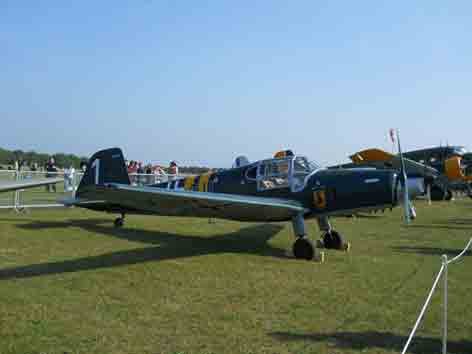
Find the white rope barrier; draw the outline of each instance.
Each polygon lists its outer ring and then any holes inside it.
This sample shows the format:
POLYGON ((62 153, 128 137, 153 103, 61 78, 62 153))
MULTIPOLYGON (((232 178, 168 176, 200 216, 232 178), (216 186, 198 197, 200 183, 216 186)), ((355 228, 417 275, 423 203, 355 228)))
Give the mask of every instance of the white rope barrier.
POLYGON ((461 253, 447 262, 447 264, 451 264, 451 263, 455 262, 465 255, 466 252, 471 248, 472 244, 472 238, 471 238, 466 246, 461 253))
POLYGON ((442 330, 442 354, 447 354, 447 335, 448 291, 448 265, 459 260, 460 258, 464 256, 469 249, 472 249, 472 237, 463 250, 456 256, 450 260, 448 260, 447 255, 442 255, 442 265, 437 275, 430 292, 429 293, 424 305, 410 334, 408 339, 401 353, 401 354, 405 354, 414 336, 430 302, 433 294, 437 286, 442 274, 443 276, 443 307, 442 330))
POLYGON ((444 268, 444 264, 440 269, 431 289, 424 305, 411 332, 407 341, 402 351, 402 354, 405 354, 409 346, 412 339, 416 332, 418 327, 431 300, 433 294, 435 290, 445 267, 444 268))

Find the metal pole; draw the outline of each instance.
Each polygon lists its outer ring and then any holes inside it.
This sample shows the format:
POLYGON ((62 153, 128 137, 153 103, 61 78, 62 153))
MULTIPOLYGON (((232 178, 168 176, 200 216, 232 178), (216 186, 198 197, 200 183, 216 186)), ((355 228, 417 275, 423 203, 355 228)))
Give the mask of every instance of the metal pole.
MULTIPOLYGON (((17 213, 19 212, 20 196, 20 190, 16 190, 14 194, 14 209, 17 213)), ((15 172, 15 180, 18 181, 21 179, 20 173, 20 169, 18 167, 15 172)))
POLYGON ((448 262, 447 255, 443 255, 442 258, 442 262, 444 267, 443 282, 444 280, 443 287, 443 325, 442 331, 443 329, 442 338, 442 354, 447 354, 447 323, 448 301, 448 262))
POLYGON ((428 205, 431 205, 431 185, 429 182, 426 187, 427 191, 427 197, 428 205))

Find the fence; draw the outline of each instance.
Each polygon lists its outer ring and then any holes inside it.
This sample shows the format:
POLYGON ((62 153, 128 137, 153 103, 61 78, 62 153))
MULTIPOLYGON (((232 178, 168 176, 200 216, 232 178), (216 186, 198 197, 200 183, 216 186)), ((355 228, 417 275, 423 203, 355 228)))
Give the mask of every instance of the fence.
MULTIPOLYGON (((48 177, 64 177, 64 183, 53 185, 34 188, 26 190, 22 190, 0 194, 0 209, 12 209, 20 211, 26 208, 34 208, 63 207, 63 204, 57 201, 74 196, 83 174, 82 172, 67 173, 67 170, 59 172, 31 171, 0 170, 0 181, 25 181, 38 179, 42 179, 48 177)), ((170 179, 185 175, 151 174, 140 174, 134 173, 129 175, 131 184, 134 185, 147 185, 166 182, 170 179)))
POLYGON ((402 351, 402 354, 406 353, 410 344, 429 305, 432 297, 442 276, 443 276, 443 305, 442 328, 442 354, 447 354, 447 325, 448 303, 448 266, 451 264, 456 262, 465 255, 468 250, 472 249, 472 237, 466 246, 460 254, 450 260, 449 261, 447 255, 442 255, 442 265, 433 283, 433 285, 430 291, 423 307, 408 338, 402 351))

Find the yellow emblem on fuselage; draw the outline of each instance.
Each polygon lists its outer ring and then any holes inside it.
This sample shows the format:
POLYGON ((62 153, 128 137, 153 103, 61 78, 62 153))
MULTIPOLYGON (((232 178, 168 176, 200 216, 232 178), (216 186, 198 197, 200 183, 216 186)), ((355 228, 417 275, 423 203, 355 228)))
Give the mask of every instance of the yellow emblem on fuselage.
POLYGON ((313 202, 315 207, 319 209, 325 209, 327 205, 326 194, 325 190, 317 190, 313 192, 313 202))

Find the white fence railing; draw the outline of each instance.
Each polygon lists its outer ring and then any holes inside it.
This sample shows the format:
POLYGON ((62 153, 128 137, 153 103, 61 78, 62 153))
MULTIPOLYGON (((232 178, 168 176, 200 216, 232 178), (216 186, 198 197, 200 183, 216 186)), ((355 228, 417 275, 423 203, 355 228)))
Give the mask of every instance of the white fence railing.
POLYGON ((450 260, 449 261, 447 255, 442 255, 442 265, 434 281, 431 289, 416 321, 415 324, 401 353, 404 354, 407 352, 409 346, 430 303, 432 297, 442 276, 443 276, 443 304, 442 327, 442 354, 447 354, 447 325, 448 303, 448 266, 453 263, 456 262, 465 255, 468 250, 472 249, 472 237, 462 252, 450 260))
MULTIPOLYGON (((18 211, 26 208, 49 207, 59 207, 64 205, 57 202, 60 199, 73 196, 78 187, 83 175, 82 171, 78 172, 62 171, 54 172, 21 170, 23 171, 7 170, 0 170, 0 181, 15 181, 41 179, 51 177, 64 177, 64 184, 52 185, 34 188, 30 190, 21 190, 14 192, 0 194, 0 209, 14 209, 18 211)), ((133 173, 129 175, 131 185, 149 185, 164 182, 182 176, 186 176, 183 174, 178 175, 158 174, 141 174, 133 173)))

